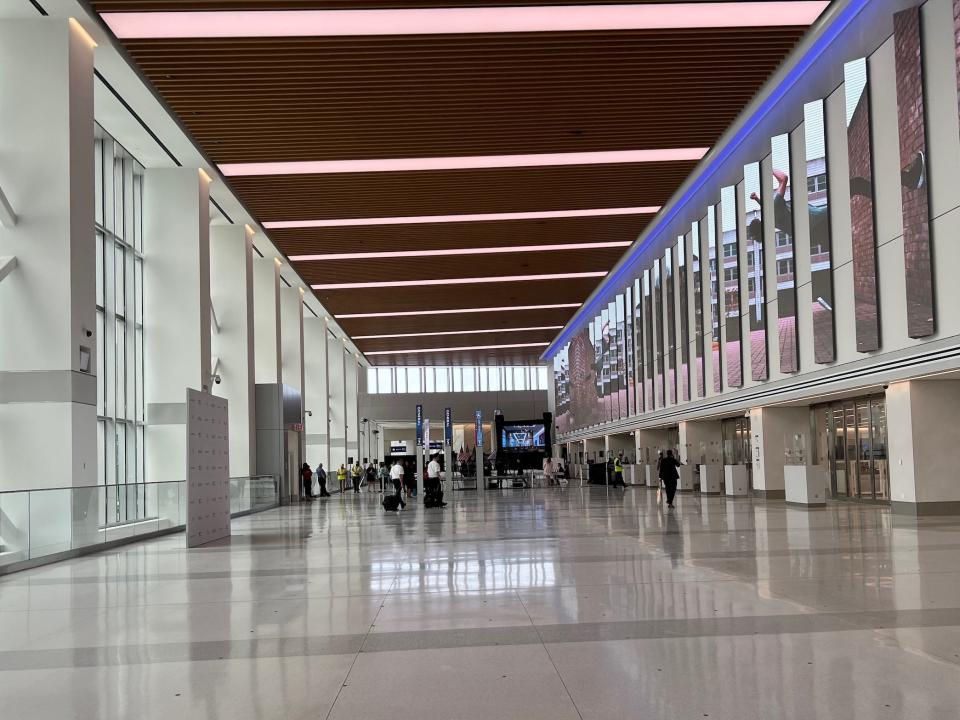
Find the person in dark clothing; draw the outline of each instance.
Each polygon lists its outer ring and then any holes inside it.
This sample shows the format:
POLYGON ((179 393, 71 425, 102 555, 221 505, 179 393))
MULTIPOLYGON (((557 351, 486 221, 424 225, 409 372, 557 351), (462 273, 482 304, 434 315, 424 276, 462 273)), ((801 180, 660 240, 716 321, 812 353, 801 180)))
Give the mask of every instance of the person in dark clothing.
POLYGON ((665 488, 667 499, 667 504, 669 508, 674 508, 673 501, 676 493, 679 476, 678 468, 681 464, 673 455, 673 450, 667 450, 666 455, 659 462, 659 477, 665 488))
POLYGON ((301 495, 304 500, 312 500, 312 486, 313 472, 308 463, 303 463, 300 473, 301 479, 301 495))
POLYGON ((330 497, 330 494, 327 490, 326 484, 327 482, 327 475, 322 463, 319 463, 315 473, 315 475, 318 481, 319 489, 319 497, 330 497))

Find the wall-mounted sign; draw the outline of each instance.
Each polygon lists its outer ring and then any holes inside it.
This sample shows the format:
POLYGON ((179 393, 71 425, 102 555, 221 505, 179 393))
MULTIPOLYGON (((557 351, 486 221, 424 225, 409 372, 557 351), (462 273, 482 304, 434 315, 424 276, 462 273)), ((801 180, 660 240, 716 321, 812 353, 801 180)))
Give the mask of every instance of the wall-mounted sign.
POLYGON ((478 409, 475 412, 475 434, 477 447, 483 448, 483 436, 482 415, 482 411, 478 409))
POLYGON ((419 403, 416 407, 416 447, 423 447, 423 406, 419 403))
POLYGON ((390 446, 390 454, 408 454, 409 451, 407 441, 403 440, 404 441, 391 441, 390 446))
POLYGON ((451 408, 447 407, 444 411, 444 443, 446 447, 452 447, 453 437, 452 412, 451 408))

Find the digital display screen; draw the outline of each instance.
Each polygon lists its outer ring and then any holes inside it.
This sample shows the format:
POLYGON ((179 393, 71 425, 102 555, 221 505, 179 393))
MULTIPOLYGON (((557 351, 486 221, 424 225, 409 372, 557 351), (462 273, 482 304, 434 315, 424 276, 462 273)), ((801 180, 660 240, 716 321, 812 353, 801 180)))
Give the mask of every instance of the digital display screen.
POLYGON ((545 448, 545 425, 541 423, 530 423, 528 424, 506 424, 502 426, 500 447, 505 450, 536 450, 545 448))

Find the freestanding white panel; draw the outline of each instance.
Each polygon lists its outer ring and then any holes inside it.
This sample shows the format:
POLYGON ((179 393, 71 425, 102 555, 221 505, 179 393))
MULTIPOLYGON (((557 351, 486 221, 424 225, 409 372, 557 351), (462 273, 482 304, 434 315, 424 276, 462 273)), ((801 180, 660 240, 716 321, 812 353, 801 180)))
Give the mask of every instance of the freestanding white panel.
POLYGON ((230 535, 229 435, 228 428, 228 400, 191 389, 187 389, 187 414, 186 433, 187 455, 186 481, 187 493, 187 547, 196 547, 230 535))

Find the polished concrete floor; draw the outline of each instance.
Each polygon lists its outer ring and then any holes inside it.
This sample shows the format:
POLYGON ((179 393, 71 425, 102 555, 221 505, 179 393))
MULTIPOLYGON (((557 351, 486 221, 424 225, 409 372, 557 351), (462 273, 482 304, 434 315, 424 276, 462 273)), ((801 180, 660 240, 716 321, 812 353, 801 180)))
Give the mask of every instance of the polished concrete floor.
POLYGON ((469 719, 661 718, 668 719, 957 719, 960 715, 960 518, 904 521, 882 507, 846 504, 810 511, 740 499, 679 497, 676 511, 665 513, 647 489, 574 488, 459 495, 446 510, 424 510, 413 502, 400 514, 383 514, 376 495, 344 495, 235 520, 232 540, 187 552, 182 533, 0 579, 0 716, 3 720, 248 718, 469 719))

